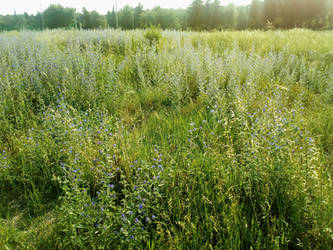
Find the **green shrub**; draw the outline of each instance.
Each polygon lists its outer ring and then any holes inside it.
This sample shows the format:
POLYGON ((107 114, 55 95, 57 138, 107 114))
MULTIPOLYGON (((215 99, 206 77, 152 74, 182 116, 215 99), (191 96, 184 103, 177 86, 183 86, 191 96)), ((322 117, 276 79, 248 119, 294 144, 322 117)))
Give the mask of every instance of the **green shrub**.
POLYGON ((150 45, 154 44, 158 44, 158 43, 162 37, 162 30, 158 27, 152 26, 144 31, 144 36, 148 41, 150 45))

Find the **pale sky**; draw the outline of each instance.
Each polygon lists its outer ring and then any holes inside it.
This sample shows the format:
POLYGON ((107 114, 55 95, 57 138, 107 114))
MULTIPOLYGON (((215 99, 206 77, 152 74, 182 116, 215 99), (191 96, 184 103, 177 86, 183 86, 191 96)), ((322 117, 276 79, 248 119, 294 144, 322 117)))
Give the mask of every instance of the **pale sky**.
MULTIPOLYGON (((41 8, 43 9, 47 8, 51 4, 56 4, 58 3, 65 7, 72 7, 77 9, 77 11, 81 11, 82 7, 86 7, 90 11, 95 10, 101 14, 106 14, 107 10, 112 10, 113 5, 116 0, 0 0, 0 15, 13 14, 15 9, 17 14, 22 14, 20 13, 26 12, 30 14, 36 14, 41 8)), ((126 5, 135 6, 140 2, 141 2, 145 9, 150 9, 156 6, 160 6, 164 8, 186 8, 191 4, 192 0, 117 0, 119 9, 126 5)), ((224 5, 231 3, 239 5, 244 5, 249 4, 252 0, 221 0, 221 3, 224 5)))

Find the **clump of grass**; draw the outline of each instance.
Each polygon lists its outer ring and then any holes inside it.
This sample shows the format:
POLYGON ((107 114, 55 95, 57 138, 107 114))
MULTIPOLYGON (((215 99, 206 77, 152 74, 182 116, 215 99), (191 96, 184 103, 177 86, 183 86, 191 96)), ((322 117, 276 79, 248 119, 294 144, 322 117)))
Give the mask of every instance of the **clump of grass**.
POLYGON ((148 40, 150 45, 155 44, 157 44, 162 37, 162 31, 159 27, 151 26, 151 27, 145 30, 144 37, 148 40))

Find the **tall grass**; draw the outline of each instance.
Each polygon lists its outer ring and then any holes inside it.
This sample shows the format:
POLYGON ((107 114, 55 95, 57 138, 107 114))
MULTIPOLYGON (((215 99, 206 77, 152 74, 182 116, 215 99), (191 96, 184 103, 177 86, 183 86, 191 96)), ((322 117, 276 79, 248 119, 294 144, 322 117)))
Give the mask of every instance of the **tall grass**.
POLYGON ((0 34, 0 244, 3 249, 141 248, 199 249, 327 249, 333 247, 333 194, 332 190, 333 156, 333 33, 306 31, 308 30, 201 33, 167 31, 160 34, 158 30, 144 31, 56 31, 38 32, 9 32, 0 34))

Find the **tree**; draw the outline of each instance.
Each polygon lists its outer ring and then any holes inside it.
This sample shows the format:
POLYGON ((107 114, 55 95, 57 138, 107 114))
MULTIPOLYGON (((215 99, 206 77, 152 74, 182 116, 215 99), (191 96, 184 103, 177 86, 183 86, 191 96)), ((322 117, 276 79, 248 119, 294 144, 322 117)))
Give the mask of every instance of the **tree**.
POLYGON ((51 29, 54 28, 58 28, 73 27, 75 24, 75 9, 71 8, 65 8, 63 7, 59 4, 55 5, 50 5, 44 12, 45 26, 51 29))
POLYGON ((153 9, 155 20, 154 19, 154 24, 155 26, 159 26, 163 29, 170 29, 174 27, 176 22, 176 17, 173 10, 160 8, 161 7, 156 7, 153 9))
POLYGON ((0 15, 0 31, 5 30, 6 30, 5 21, 4 22, 4 17, 0 15))
POLYGON ((263 27, 264 22, 263 11, 263 6, 264 8, 262 1, 258 0, 252 0, 252 3, 250 7, 249 13, 247 13, 248 17, 248 27, 252 29, 259 29, 263 27))
POLYGON ((304 0, 305 18, 307 20, 311 20, 317 18, 321 16, 325 16, 325 14, 327 14, 326 10, 328 10, 329 2, 328 0, 304 0))
POLYGON ((107 22, 106 17, 101 15, 96 11, 94 10, 90 12, 85 8, 83 8, 82 11, 82 13, 79 18, 83 29, 95 29, 106 28, 107 26, 107 22))
POLYGON ((299 26, 304 22, 305 18, 304 0, 285 0, 283 6, 283 27, 286 28, 292 28, 294 27, 299 26), (299 10, 297 11, 294 10, 299 10))
POLYGON ((211 0, 206 0, 206 1, 203 7, 202 24, 202 28, 208 30, 210 30, 212 28, 213 18, 213 7, 211 2, 209 1, 211 0))
POLYGON ((99 14, 97 11, 93 10, 94 11, 90 12, 90 28, 93 29, 102 29, 107 27, 107 24, 105 16, 99 14))
POLYGON ((223 28, 230 29, 234 29, 232 28, 237 27, 237 19, 238 17, 237 8, 234 4, 230 4, 228 5, 223 7, 222 10, 222 18, 223 28))
POLYGON ((237 30, 241 30, 248 29, 249 27, 249 16, 250 6, 240 6, 237 8, 238 14, 238 19, 236 28, 237 30))
POLYGON ((116 13, 114 7, 113 8, 112 12, 108 11, 106 17, 107 23, 109 27, 113 28, 117 28, 116 17, 116 13))
POLYGON ((134 12, 133 8, 128 5, 127 5, 119 11, 119 23, 122 28, 127 29, 133 29, 134 27, 134 12))
POLYGON ((280 24, 279 23, 278 17, 279 5, 280 0, 265 0, 264 3, 264 21, 265 23, 270 22, 274 25, 280 24))
POLYGON ((43 28, 43 17, 42 13, 38 12, 35 16, 33 15, 27 16, 27 25, 29 29, 38 30, 42 30, 43 28))
POLYGON ((155 25, 155 15, 154 11, 150 10, 147 10, 142 13, 141 12, 140 19, 140 26, 141 28, 145 28, 151 26, 151 25, 155 25))
POLYGON ((87 9, 83 7, 82 10, 82 15, 81 13, 79 20, 80 18, 80 22, 83 29, 89 29, 90 27, 90 13, 87 9))
POLYGON ((194 0, 191 5, 188 9, 188 26, 195 30, 199 30, 202 29, 203 19, 203 10, 204 8, 202 0, 194 0))
POLYGON ((141 15, 143 12, 143 6, 140 2, 134 9, 133 18, 134 18, 133 23, 134 21, 134 28, 139 28, 140 26, 141 21, 140 19, 141 15))
POLYGON ((219 0, 215 0, 212 4, 212 11, 211 16, 212 14, 212 28, 217 29, 219 29, 222 25, 222 14, 221 9, 220 2, 219 0))

